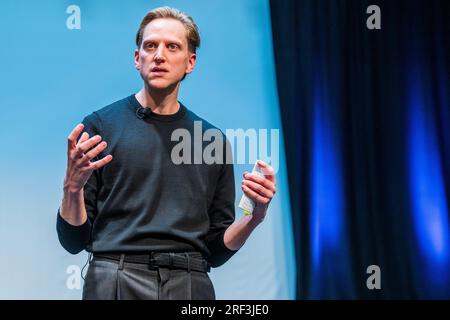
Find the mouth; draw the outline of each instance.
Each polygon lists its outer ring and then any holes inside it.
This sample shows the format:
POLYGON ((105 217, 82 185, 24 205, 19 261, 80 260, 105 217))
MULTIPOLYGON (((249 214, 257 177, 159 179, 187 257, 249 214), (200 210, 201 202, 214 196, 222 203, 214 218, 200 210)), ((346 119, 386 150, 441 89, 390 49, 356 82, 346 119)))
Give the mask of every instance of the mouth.
POLYGON ((160 67, 154 67, 151 69, 151 73, 159 74, 163 74, 167 72, 168 72, 168 70, 164 68, 160 67))

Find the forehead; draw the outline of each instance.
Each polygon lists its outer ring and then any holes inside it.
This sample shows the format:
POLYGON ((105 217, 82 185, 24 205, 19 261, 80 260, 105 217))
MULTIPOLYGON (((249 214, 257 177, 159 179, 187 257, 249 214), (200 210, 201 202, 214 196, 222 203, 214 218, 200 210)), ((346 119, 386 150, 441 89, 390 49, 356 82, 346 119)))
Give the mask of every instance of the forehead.
POLYGON ((151 21, 145 28, 143 34, 143 41, 150 39, 161 39, 178 41, 183 42, 187 42, 187 32, 183 24, 179 21, 175 19, 167 18, 160 18, 151 21))

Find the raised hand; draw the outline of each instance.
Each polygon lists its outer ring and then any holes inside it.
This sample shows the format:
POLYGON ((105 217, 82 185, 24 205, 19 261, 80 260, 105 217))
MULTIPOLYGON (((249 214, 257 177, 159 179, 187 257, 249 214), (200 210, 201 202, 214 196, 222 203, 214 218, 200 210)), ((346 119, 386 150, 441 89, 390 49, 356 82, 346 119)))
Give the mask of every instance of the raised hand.
POLYGON ((77 144, 77 140, 84 128, 84 124, 78 124, 72 131, 68 137, 68 144, 67 155, 68 157, 66 175, 64 181, 64 189, 69 192, 74 193, 81 191, 85 185, 94 170, 98 169, 110 162, 113 158, 112 155, 108 155, 94 162, 90 161, 107 148, 107 142, 102 141, 102 137, 98 135, 90 138, 88 132, 83 132, 77 144))

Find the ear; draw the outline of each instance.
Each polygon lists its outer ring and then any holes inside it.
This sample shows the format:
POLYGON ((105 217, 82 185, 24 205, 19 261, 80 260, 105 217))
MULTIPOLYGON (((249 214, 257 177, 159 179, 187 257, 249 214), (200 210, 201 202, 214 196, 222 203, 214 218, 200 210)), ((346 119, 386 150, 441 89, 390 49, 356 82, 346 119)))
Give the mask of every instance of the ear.
POLYGON ((139 50, 137 48, 134 53, 134 58, 135 66, 137 70, 140 70, 139 54, 139 50))
POLYGON ((196 54, 194 53, 190 53, 190 56, 188 60, 188 65, 185 72, 187 74, 193 73, 192 72, 195 66, 196 62, 196 54))

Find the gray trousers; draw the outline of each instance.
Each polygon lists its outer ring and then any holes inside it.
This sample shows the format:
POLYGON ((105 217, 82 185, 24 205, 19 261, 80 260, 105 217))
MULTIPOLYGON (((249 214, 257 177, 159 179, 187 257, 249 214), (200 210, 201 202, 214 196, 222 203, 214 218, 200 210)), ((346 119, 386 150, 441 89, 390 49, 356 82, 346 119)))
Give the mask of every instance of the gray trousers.
POLYGON ((148 265, 135 263, 122 262, 94 257, 89 266, 85 279, 82 296, 83 300, 127 300, 134 299, 157 300, 215 300, 215 293, 213 285, 207 273, 202 272, 163 268, 149 269, 148 265))

